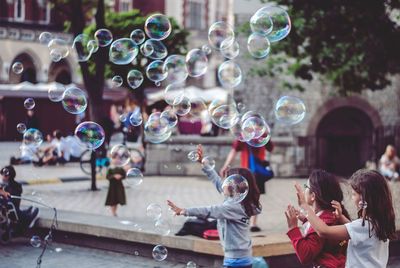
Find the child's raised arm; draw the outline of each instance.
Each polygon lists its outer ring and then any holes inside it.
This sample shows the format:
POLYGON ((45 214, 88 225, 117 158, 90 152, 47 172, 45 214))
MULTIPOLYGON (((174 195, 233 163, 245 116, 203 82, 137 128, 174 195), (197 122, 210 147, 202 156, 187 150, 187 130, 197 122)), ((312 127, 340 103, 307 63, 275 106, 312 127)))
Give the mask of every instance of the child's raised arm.
MULTIPOLYGON (((202 171, 205 173, 209 180, 211 180, 216 187, 217 190, 220 194, 222 191, 222 180, 221 178, 214 169, 210 170, 203 168, 202 167, 202 171)), ((203 158, 203 151, 202 146, 200 143, 197 147, 197 152, 199 156, 199 158, 198 162, 201 163, 203 158)))

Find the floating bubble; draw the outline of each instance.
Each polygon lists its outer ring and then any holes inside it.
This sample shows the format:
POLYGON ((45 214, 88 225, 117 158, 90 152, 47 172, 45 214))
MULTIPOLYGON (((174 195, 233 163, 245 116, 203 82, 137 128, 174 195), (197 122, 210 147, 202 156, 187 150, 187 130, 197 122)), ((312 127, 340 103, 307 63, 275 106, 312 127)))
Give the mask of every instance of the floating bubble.
POLYGON ((61 84, 56 83, 54 84, 49 85, 48 94, 48 98, 49 96, 50 101, 55 102, 60 102, 63 98, 63 94, 65 90, 65 86, 61 84))
POLYGON ((189 261, 188 263, 187 261, 186 268, 197 268, 197 264, 195 262, 191 261, 189 261))
POLYGON ((152 38, 158 40, 162 40, 166 38, 170 35, 172 29, 171 24, 167 16, 166 16, 162 14, 156 14, 149 16, 146 20, 144 28, 146 33, 149 38, 152 38))
POLYGON ((123 82, 123 78, 121 76, 117 75, 115 75, 112 79, 112 83, 113 87, 118 87, 122 86, 123 82))
POLYGON ((222 105, 214 109, 211 115, 211 119, 213 123, 220 127, 225 129, 229 129, 235 125, 239 120, 239 114, 235 106, 236 105, 230 104, 232 105, 222 105))
POLYGON ((166 220, 160 219, 155 222, 155 229, 156 233, 157 233, 163 236, 167 236, 170 232, 171 230, 170 225, 166 220))
POLYGON ((116 40, 111 44, 109 52, 109 58, 112 63, 119 65, 123 65, 131 63, 136 57, 138 53, 138 48, 132 40, 128 38, 122 38, 116 40))
POLYGON ((143 56, 148 57, 153 53, 154 49, 151 43, 143 43, 140 47, 140 51, 143 56))
POLYGON ((134 251, 134 255, 137 256, 139 256, 139 251, 134 251))
POLYGON ((247 181, 244 177, 239 174, 232 174, 225 179, 221 187, 223 191, 226 201, 234 203, 239 203, 244 200, 247 195, 249 190, 249 186, 247 181))
POLYGON ((41 247, 42 243, 42 241, 40 237, 35 235, 31 237, 30 242, 31 246, 37 248, 41 247))
POLYGON ((68 112, 72 114, 78 114, 82 113, 86 110, 87 106, 87 101, 85 93, 80 89, 75 87, 69 87, 64 91, 63 95, 62 104, 65 110, 68 112))
POLYGON ((236 124, 229 129, 231 134, 233 135, 235 139, 240 141, 244 142, 248 141, 253 138, 254 134, 252 132, 250 136, 248 133, 244 133, 242 130, 242 127, 240 122, 237 122, 236 124))
POLYGON ((81 123, 76 127, 74 134, 80 141, 83 144, 88 148, 93 150, 99 148, 103 143, 105 139, 105 133, 103 128, 98 124, 94 122, 90 121, 86 121, 81 123))
POLYGON ((48 44, 53 38, 52 34, 49 32, 43 32, 39 35, 39 39, 38 37, 40 43, 47 46, 48 44))
POLYGON ((243 115, 241 122, 242 120, 241 128, 243 133, 245 137, 258 138, 262 136, 266 129, 267 124, 264 119, 260 114, 250 111, 243 115))
POLYGON ((210 55, 212 53, 212 49, 208 44, 204 44, 206 45, 203 45, 201 49, 206 55, 210 55))
POLYGON ((271 137, 270 134, 270 129, 268 125, 266 125, 266 129, 264 133, 259 137, 258 138, 254 138, 246 142, 248 144, 251 146, 256 147, 263 147, 269 142, 271 137))
POLYGON ((177 84, 173 83, 175 84, 169 84, 166 88, 164 92, 164 98, 166 102, 170 105, 173 105, 175 101, 176 102, 181 102, 181 101, 184 96, 184 85, 182 84, 177 84))
POLYGON ((164 62, 160 60, 155 60, 148 65, 146 69, 146 75, 150 81, 157 82, 163 81, 166 78, 168 74, 164 68, 164 62))
POLYGON ((235 35, 232 26, 225 22, 221 21, 217 22, 216 22, 210 26, 208 33, 208 37, 209 43, 212 47, 218 50, 222 49, 223 48, 223 46, 222 48, 223 41, 225 46, 230 46, 234 41, 235 35))
POLYGON ((224 102, 218 99, 213 100, 210 104, 209 103, 208 110, 209 114, 211 115, 216 108, 220 107, 220 106, 225 104, 224 102))
POLYGON ((26 132, 27 128, 25 124, 24 123, 20 123, 16 125, 18 126, 16 127, 18 132, 22 134, 26 132))
POLYGON ((215 161, 213 157, 211 156, 207 156, 203 158, 201 162, 204 169, 207 170, 213 170, 215 167, 215 161))
POLYGON ((264 58, 268 56, 270 51, 270 43, 269 39, 265 36, 258 33, 253 33, 248 37, 247 46, 248 50, 251 55, 255 58, 259 59, 264 58))
POLYGON ((88 35, 84 34, 80 34, 75 37, 73 41, 72 48, 76 50, 77 58, 78 62, 84 62, 88 61, 94 51, 95 48, 93 46, 89 46, 90 39, 88 35))
POLYGON ((129 119, 130 124, 133 126, 138 126, 142 124, 143 120, 142 114, 141 113, 139 109, 138 110, 134 110, 130 116, 129 119))
POLYGON ((189 113, 191 109, 191 103, 189 98, 185 96, 184 96, 181 98, 178 96, 174 102, 173 107, 177 115, 183 116, 189 113), (180 98, 180 102, 179 100, 180 98))
POLYGON ((289 16, 287 12, 282 8, 278 6, 267 6, 262 8, 256 12, 257 16, 261 18, 269 18, 272 22, 272 31, 268 28, 269 20, 264 24, 265 26, 264 28, 256 27, 257 33, 266 35, 270 42, 276 42, 281 40, 286 37, 289 33, 291 29, 291 21, 289 16), (269 30, 270 32, 266 34, 269 30))
POLYGON ((53 239, 51 235, 49 234, 45 236, 44 241, 48 243, 49 244, 51 244, 53 241, 53 239))
POLYGON ((21 74, 23 72, 24 68, 22 63, 20 62, 14 62, 12 66, 12 71, 16 74, 21 74))
POLYGON ((176 114, 173 110, 169 109, 164 111, 163 111, 160 116, 160 121, 163 121, 163 123, 168 125, 170 129, 176 126, 178 122, 178 118, 176 114))
POLYGON ((162 261, 166 259, 168 254, 168 252, 167 248, 161 245, 158 245, 154 247, 152 253, 153 259, 157 261, 162 261))
POLYGON ((156 221, 160 219, 162 215, 162 209, 160 205, 153 203, 147 206, 146 213, 147 217, 151 218, 152 220, 156 221))
POLYGON ((178 164, 179 165, 176 165, 177 170, 181 170, 182 166, 178 164))
POLYGON ((275 106, 275 115, 277 120, 281 123, 288 125, 292 125, 296 124, 300 122, 304 119, 306 113, 306 109, 305 105, 301 99, 294 97, 288 96, 284 96, 280 98, 275 106))
POLYGON ((0 173, 1 175, 5 176, 9 176, 10 172, 8 168, 6 168, 6 167, 2 169, 0 173))
POLYGON ((91 52, 93 53, 97 52, 99 48, 99 44, 97 40, 89 40, 88 44, 87 45, 89 51, 93 51, 91 52))
POLYGON ((173 132, 169 129, 165 132, 163 134, 159 134, 157 135, 153 133, 148 131, 148 127, 147 129, 145 124, 145 126, 144 133, 147 141, 151 143, 158 144, 163 142, 169 139, 172 133, 173 132))
POLYGON ((221 47, 221 53, 225 58, 232 59, 236 58, 239 54, 240 50, 239 43, 236 41, 235 41, 229 45, 225 44, 230 40, 226 39, 222 42, 221 47))
POLYGON ((140 185, 143 181, 143 175, 141 171, 137 168, 130 168, 126 173, 126 177, 125 182, 127 185, 135 187, 140 185))
POLYGON ((156 113, 152 113, 149 117, 148 120, 145 125, 145 131, 152 135, 159 136, 165 134, 167 131, 168 133, 169 127, 168 122, 164 121, 166 120, 161 120, 161 113, 159 112, 154 112, 156 113))
POLYGON ((230 60, 231 61, 226 61, 219 66, 218 71, 218 78, 222 86, 226 88, 233 88, 237 86, 241 83, 242 79, 242 72, 240 68, 235 62, 230 60))
POLYGON ((106 29, 99 29, 95 32, 94 37, 97 41, 98 45, 101 47, 105 47, 111 44, 113 40, 113 36, 110 30, 106 29))
POLYGON ((122 144, 120 144, 113 146, 110 153, 111 157, 111 162, 116 166, 121 167, 127 165, 130 161, 130 152, 127 146, 122 144))
POLYGON ((135 89, 137 88, 143 83, 144 79, 143 74, 139 71, 135 69, 132 70, 131 69, 127 75, 127 82, 129 86, 133 89, 135 89))
POLYGON ((251 17, 250 22, 250 26, 253 33, 255 33, 266 36, 267 35, 272 32, 273 28, 273 22, 268 12, 263 11, 267 8, 265 7, 264 7, 260 9, 251 17))
POLYGON ((142 44, 145 40, 145 33, 140 29, 136 29, 131 32, 130 37, 136 45, 138 45, 142 44))
POLYGON ((144 47, 152 47, 151 51, 153 51, 147 56, 150 58, 155 60, 164 58, 168 55, 168 51, 164 44, 161 41, 153 39, 149 39, 144 43, 144 47))
POLYGON ((40 146, 43 141, 43 136, 41 132, 37 129, 33 128, 28 128, 30 129, 26 130, 23 136, 23 142, 25 145, 37 147, 40 146))
POLYGON ((175 83, 181 83, 185 81, 188 76, 188 72, 186 68, 186 60, 184 56, 180 55, 169 55, 164 62, 164 69, 168 72, 166 80, 168 84, 175 83))
POLYGON ((189 152, 187 156, 190 161, 194 162, 198 161, 200 157, 197 151, 193 151, 189 152))
POLYGON ((191 97, 190 99, 191 105, 190 114, 195 117, 200 118, 207 116, 207 117, 209 116, 207 108, 207 106, 204 101, 203 98, 199 97, 191 97))
POLYGON ((128 114, 126 113, 124 113, 119 116, 119 120, 122 124, 123 123, 128 119, 128 114))
POLYGON ((54 39, 52 39, 47 45, 50 51, 53 51, 53 53, 57 52, 58 53, 63 57, 61 58, 66 58, 69 54, 70 51, 68 43, 65 40, 56 38, 54 39))
POLYGON ((33 98, 28 98, 26 99, 25 99, 24 103, 24 107, 29 110, 33 109, 35 106, 35 102, 33 98))
POLYGON ((208 64, 208 60, 207 56, 202 50, 198 49, 192 49, 187 53, 186 58, 186 66, 188 73, 189 76, 194 77, 198 77, 205 74, 207 72, 208 64))
POLYGON ((50 52, 50 59, 54 62, 58 62, 62 59, 62 55, 60 51, 61 50, 56 49, 52 49, 50 52))

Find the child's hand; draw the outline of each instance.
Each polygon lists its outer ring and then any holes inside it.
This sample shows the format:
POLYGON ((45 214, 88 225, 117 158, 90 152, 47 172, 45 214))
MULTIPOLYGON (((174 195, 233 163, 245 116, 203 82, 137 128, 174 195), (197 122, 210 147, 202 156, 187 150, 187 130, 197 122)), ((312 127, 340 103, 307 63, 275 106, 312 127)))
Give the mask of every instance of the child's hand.
POLYGON ((299 183, 296 182, 295 184, 296 192, 298 200, 298 205, 301 206, 304 204, 306 204, 305 197, 303 190, 299 183))
POLYGON ((120 174, 115 174, 114 177, 116 180, 121 180, 123 176, 120 174))
POLYGON ((184 213, 184 209, 182 209, 176 206, 172 201, 168 200, 167 199, 167 203, 169 207, 170 207, 173 212, 174 210, 175 215, 183 215, 184 213))
POLYGON ((293 206, 289 205, 288 206, 286 212, 285 210, 285 215, 287 220, 288 228, 291 229, 292 229, 298 226, 298 222, 296 210, 293 206))
POLYGON ((335 215, 336 219, 340 219, 342 215, 342 206, 340 202, 333 200, 332 202, 331 200, 332 207, 336 210, 332 213, 335 215))
POLYGON ((197 153, 199 157, 198 160, 199 163, 201 163, 203 159, 203 149, 201 144, 200 143, 197 147, 197 153))
POLYGON ((295 210, 297 218, 298 219, 303 222, 307 219, 305 215, 304 214, 300 212, 301 211, 295 208, 295 210))

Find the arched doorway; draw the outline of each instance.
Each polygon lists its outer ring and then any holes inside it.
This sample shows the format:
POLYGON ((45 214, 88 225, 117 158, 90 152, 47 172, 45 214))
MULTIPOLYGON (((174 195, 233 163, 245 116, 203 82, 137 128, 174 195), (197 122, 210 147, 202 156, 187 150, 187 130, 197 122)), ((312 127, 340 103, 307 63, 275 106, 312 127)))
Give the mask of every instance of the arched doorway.
POLYGON ((13 61, 10 67, 9 74, 9 79, 10 83, 20 83, 25 81, 33 83, 37 83, 37 77, 36 79, 37 74, 35 65, 33 60, 31 56, 25 53, 18 55, 13 61), (21 74, 17 74, 13 72, 12 68, 11 66, 16 62, 21 62, 23 66, 23 71, 21 74))
POLYGON ((52 62, 52 63, 49 68, 48 81, 51 82, 56 82, 67 85, 72 83, 71 70, 70 66, 69 66, 68 62, 63 59, 64 60, 62 60, 58 62, 52 62))

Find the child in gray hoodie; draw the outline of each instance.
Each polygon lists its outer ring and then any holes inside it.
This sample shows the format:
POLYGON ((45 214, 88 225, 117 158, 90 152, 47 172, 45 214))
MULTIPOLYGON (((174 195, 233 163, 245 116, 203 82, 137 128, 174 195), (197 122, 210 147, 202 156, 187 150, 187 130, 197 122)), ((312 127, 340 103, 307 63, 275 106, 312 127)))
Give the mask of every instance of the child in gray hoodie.
MULTIPOLYGON (((247 268, 252 268, 252 246, 249 228, 249 220, 251 216, 261 213, 261 206, 259 202, 259 191, 256 185, 254 177, 250 170, 243 168, 235 168, 228 170, 228 176, 234 174, 238 174, 242 176, 247 180, 249 187, 248 193, 241 203, 235 203, 225 199, 221 205, 216 205, 204 207, 188 208, 179 208, 172 202, 168 200, 168 204, 175 213, 177 215, 208 217, 217 219, 217 226, 220 239, 224 252, 224 267, 247 268)), ((201 169, 213 183, 219 193, 227 193, 228 189, 222 189, 222 185, 223 181, 215 171, 216 170, 201 169)), ((202 159, 202 147, 198 145, 199 163, 202 159)))

